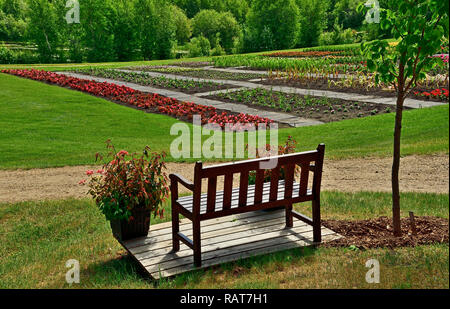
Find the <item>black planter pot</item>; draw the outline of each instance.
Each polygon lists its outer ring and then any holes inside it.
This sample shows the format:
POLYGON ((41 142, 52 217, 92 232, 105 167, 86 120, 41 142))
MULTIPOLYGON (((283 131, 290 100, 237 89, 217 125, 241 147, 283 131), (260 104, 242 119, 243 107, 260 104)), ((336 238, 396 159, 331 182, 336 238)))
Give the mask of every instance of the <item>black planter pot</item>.
POLYGON ((131 211, 132 215, 132 219, 128 221, 124 220, 111 220, 110 225, 114 236, 117 240, 122 241, 131 239, 141 237, 147 236, 149 231, 150 225, 150 210, 144 208, 140 209, 138 208, 131 211))

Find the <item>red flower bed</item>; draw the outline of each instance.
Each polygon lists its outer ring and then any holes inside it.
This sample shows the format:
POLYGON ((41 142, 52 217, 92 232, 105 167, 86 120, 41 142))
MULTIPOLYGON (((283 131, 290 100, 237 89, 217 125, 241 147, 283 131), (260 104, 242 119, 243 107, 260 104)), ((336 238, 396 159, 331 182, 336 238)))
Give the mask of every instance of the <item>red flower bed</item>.
POLYGON ((137 108, 154 110, 160 113, 187 120, 192 120, 194 115, 200 115, 202 124, 213 123, 219 124, 223 129, 227 123, 236 124, 265 124, 273 123, 273 120, 266 118, 244 114, 235 115, 230 113, 223 112, 219 113, 215 107, 201 105, 188 102, 183 102, 156 94, 141 92, 128 87, 105 82, 102 83, 94 81, 76 78, 52 72, 30 69, 32 70, 12 70, 2 70, 1 72, 39 81, 42 81, 85 92, 119 102, 138 107, 137 108))
POLYGON ((428 99, 433 98, 437 98, 443 100, 448 100, 449 96, 449 90, 444 88, 440 89, 439 88, 428 92, 429 91, 416 91, 415 90, 414 95, 421 97, 424 97, 428 99))

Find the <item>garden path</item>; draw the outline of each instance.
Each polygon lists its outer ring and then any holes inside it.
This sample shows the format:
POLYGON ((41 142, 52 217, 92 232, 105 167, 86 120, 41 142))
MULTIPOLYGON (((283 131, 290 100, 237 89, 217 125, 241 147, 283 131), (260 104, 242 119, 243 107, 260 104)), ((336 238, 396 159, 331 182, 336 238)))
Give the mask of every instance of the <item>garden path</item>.
MULTIPOLYGON (((84 177, 87 169, 97 170, 99 166, 75 166, 69 167, 23 170, 0 170, 0 203, 50 199, 79 198, 87 197, 86 192, 88 187, 77 184, 84 177)), ((374 158, 370 158, 335 160, 325 160, 324 164, 323 185, 323 190, 335 190, 344 192, 373 191, 390 192, 391 188, 390 178, 391 164, 391 158, 374 158)), ((436 155, 415 155, 402 158, 400 173, 400 186, 402 192, 408 192, 449 193, 449 154, 438 154, 436 155)), ((176 173, 193 180, 194 164, 188 163, 167 163, 167 173, 176 173)), ((218 183, 218 188, 221 189, 222 183, 218 183)), ((214 163, 205 163, 209 165, 214 163)))

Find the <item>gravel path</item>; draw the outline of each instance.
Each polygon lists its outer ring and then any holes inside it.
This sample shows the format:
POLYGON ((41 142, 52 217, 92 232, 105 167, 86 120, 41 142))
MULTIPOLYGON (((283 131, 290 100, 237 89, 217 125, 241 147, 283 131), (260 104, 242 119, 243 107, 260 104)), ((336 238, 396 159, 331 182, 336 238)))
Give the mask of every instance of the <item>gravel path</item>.
MULTIPOLYGON (((24 170, 0 170, 0 203, 50 199, 62 199, 72 197, 79 198, 86 197, 87 186, 78 185, 79 181, 85 177, 85 171, 89 169, 97 170, 97 167, 82 166, 70 167, 24 170)), ((391 158, 368 158, 364 159, 325 160, 322 190, 334 190, 346 192, 367 191, 377 191, 390 192, 390 182, 391 158)), ((432 155, 430 156, 409 156, 402 159, 401 164, 401 191, 408 192, 449 193, 449 155, 432 155)), ((193 164, 177 163, 167 163, 168 173, 178 173, 191 180, 193 179, 193 164)), ((223 180, 219 180, 218 189, 223 184, 223 180)))

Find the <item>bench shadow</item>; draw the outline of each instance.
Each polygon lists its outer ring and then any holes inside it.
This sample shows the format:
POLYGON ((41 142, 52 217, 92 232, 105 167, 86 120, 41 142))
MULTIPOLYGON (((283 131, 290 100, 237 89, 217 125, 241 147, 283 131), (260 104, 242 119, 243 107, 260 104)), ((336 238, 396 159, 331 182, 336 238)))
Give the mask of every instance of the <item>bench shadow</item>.
POLYGON ((80 271, 80 277, 89 278, 107 278, 106 280, 116 281, 118 282, 112 282, 120 285, 124 278, 131 280, 136 280, 143 281, 150 284, 153 282, 153 279, 148 273, 129 253, 125 253, 125 254, 119 257, 103 262, 99 262, 94 264, 90 264, 88 268, 80 271))

